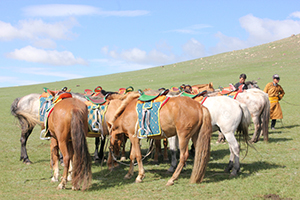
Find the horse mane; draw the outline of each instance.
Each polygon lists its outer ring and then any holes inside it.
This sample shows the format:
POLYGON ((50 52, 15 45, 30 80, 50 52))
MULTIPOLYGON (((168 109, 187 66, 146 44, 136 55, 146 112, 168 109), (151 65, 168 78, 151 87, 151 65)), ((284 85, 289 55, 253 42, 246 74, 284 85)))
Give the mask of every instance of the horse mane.
POLYGON ((252 88, 256 88, 260 89, 258 85, 257 86, 257 81, 253 80, 252 81, 248 81, 244 83, 248 86, 248 90, 250 86, 251 89, 252 88))
POLYGON ((128 104, 133 100, 141 96, 140 95, 138 92, 132 92, 127 94, 125 99, 122 102, 120 106, 116 111, 112 121, 114 122, 123 112, 128 104))

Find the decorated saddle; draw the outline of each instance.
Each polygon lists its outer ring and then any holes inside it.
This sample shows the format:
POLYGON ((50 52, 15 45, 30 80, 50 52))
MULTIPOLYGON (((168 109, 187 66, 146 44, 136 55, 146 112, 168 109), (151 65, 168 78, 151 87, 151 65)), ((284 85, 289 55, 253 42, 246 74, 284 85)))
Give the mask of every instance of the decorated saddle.
POLYGON ((240 85, 239 88, 235 88, 232 84, 229 84, 229 87, 225 87, 225 88, 220 87, 221 92, 220 90, 219 95, 220 96, 227 96, 231 98, 236 99, 237 95, 242 92, 243 92, 243 86, 245 85, 240 85))
POLYGON ((159 113, 162 106, 171 98, 166 96, 169 90, 164 90, 158 94, 154 96, 144 94, 140 89, 139 91, 141 95, 138 100, 136 107, 136 109, 138 116, 138 128, 137 137, 141 139, 146 138, 153 136, 158 136, 163 134, 161 129, 159 117, 159 113))
POLYGON ((44 91, 42 95, 40 97, 39 119, 41 123, 43 123, 40 139, 50 139, 50 134, 48 130, 48 118, 50 115, 55 105, 62 100, 66 98, 72 98, 72 95, 69 91, 68 93, 67 87, 64 87, 62 90, 58 91, 52 91, 47 88, 44 87, 43 89, 44 91))
POLYGON ((87 101, 84 103, 87 105, 88 111, 88 117, 89 131, 87 136, 90 137, 103 137, 105 131, 107 131, 106 128, 106 126, 104 125, 106 122, 104 117, 109 103, 106 99, 106 95, 104 98, 98 98, 96 99, 86 96, 87 101))

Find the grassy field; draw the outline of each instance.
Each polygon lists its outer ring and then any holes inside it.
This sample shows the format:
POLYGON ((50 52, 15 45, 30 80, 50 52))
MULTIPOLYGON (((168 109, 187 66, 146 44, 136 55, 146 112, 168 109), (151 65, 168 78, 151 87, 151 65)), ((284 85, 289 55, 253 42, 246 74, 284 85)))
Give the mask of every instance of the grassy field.
MULTIPOLYGON (((296 35, 285 39, 247 49, 229 52, 217 55, 184 62, 137 71, 124 73, 36 85, 5 88, 0 88, 0 171, 0 199, 7 199, 300 199, 300 152, 299 118, 300 106, 299 100, 300 50, 300 36, 296 35), (238 177, 231 178, 223 171, 229 160, 229 150, 227 144, 216 144, 217 134, 212 134, 211 151, 211 157, 204 180, 201 184, 190 184, 189 180, 193 164, 193 159, 189 158, 187 167, 181 174, 174 186, 168 187, 164 186, 171 175, 166 172, 170 164, 162 162, 158 165, 153 165, 151 156, 143 162, 147 175, 142 184, 134 184, 134 178, 130 180, 123 179, 128 170, 127 166, 121 166, 110 173, 105 164, 103 165, 92 163, 93 180, 91 188, 84 192, 71 190, 71 185, 67 184, 67 189, 62 191, 56 190, 58 183, 50 183, 51 173, 49 162, 50 158, 49 149, 50 143, 39 139, 40 127, 35 128, 27 143, 28 154, 33 164, 26 165, 19 161, 20 155, 20 130, 15 119, 10 113, 10 106, 15 98, 32 93, 41 93, 44 86, 53 89, 59 89, 66 86, 74 92, 83 92, 86 88, 93 89, 100 84, 105 90, 116 91, 122 87, 134 86, 135 90, 139 89, 178 86, 182 84, 196 84, 213 82, 215 88, 237 82, 240 73, 246 73, 249 80, 256 80, 261 89, 272 80, 272 75, 278 73, 281 78, 280 82, 286 93, 281 103, 284 119, 277 123, 277 130, 270 130, 269 143, 265 143, 261 140, 254 145, 255 149, 250 149, 245 159, 245 150, 241 155, 241 171, 238 177)), ((94 139, 88 138, 90 153, 94 152, 94 139)), ((144 154, 148 146, 145 140, 142 140, 142 148, 144 154)), ((251 136, 254 130, 251 124, 250 131, 251 136)), ((137 167, 135 167, 135 177, 137 174, 137 167)))

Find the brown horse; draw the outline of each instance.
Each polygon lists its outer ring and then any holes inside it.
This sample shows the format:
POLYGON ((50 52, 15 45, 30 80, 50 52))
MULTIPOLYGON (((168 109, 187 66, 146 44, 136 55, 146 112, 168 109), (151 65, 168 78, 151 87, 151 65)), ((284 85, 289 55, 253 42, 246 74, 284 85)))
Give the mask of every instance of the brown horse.
MULTIPOLYGON (((188 150, 188 145, 190 138, 195 144, 196 153, 195 156, 194 165, 190 181, 193 183, 200 183, 203 179, 209 159, 210 151, 210 139, 212 131, 211 118, 208 110, 200 104, 192 99, 187 97, 171 97, 160 109, 159 117, 162 130, 164 134, 160 136, 151 137, 154 139, 161 139, 165 137, 171 137, 177 134, 179 139, 180 157, 180 161, 172 177, 167 183, 167 185, 173 185, 175 180, 177 179, 189 155, 188 150)), ((132 144, 132 147, 130 155, 131 162, 129 171, 125 177, 127 179, 132 177, 134 170, 134 161, 136 158, 139 168, 139 173, 135 181, 140 183, 145 176, 145 172, 142 161, 141 149, 140 148, 139 139, 136 134, 138 118, 136 108, 137 102, 140 95, 136 93, 131 93, 123 102, 115 116, 116 119, 113 124, 111 131, 111 146, 115 143, 117 134, 123 133, 127 134, 132 144)))
POLYGON ((92 179, 91 166, 91 160, 87 144, 86 137, 88 130, 88 120, 87 122, 88 111, 86 105, 78 99, 72 98, 69 98, 62 100, 55 105, 48 118, 48 127, 51 137, 51 143, 50 147, 54 173, 53 177, 51 181, 54 182, 58 181, 59 173, 59 149, 63 156, 64 166, 63 175, 60 183, 56 189, 64 189, 66 185, 69 169, 70 168, 71 170, 73 190, 78 190, 82 184, 82 191, 88 188, 92 179))

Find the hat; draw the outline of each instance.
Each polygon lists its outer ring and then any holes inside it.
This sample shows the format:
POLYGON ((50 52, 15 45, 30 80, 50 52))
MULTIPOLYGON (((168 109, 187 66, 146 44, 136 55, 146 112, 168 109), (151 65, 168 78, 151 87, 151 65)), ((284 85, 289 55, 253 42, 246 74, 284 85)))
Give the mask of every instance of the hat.
POLYGON ((280 79, 279 75, 278 74, 274 74, 273 77, 273 79, 280 79))

